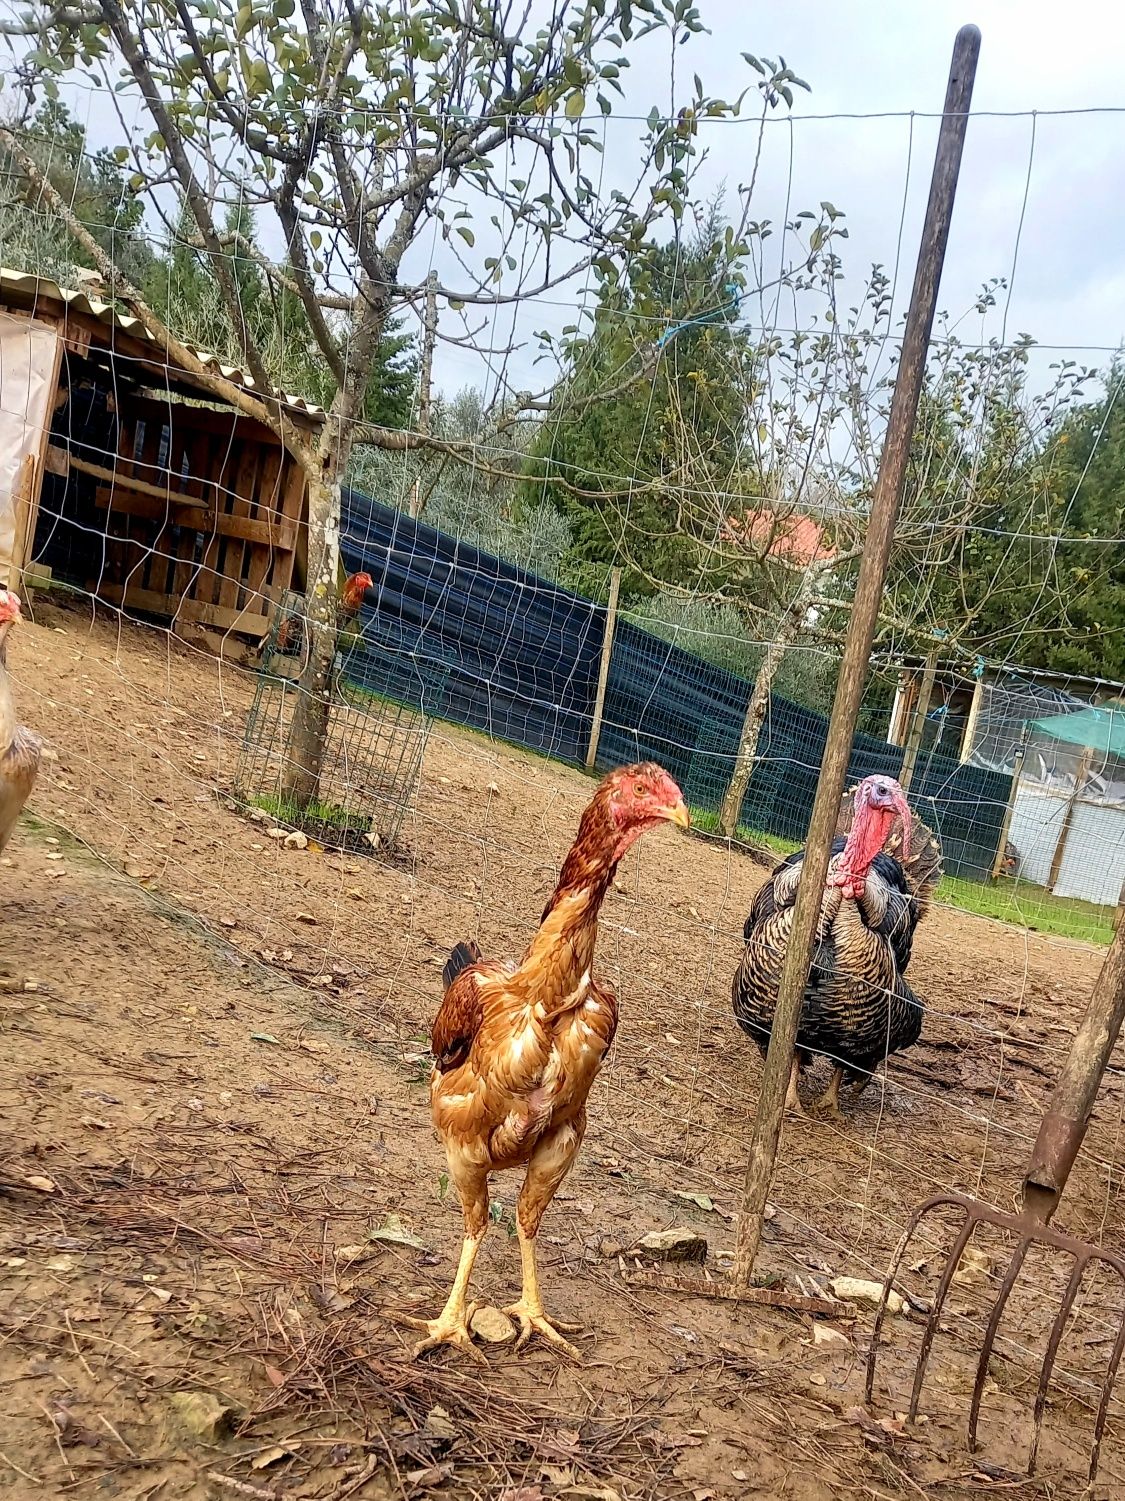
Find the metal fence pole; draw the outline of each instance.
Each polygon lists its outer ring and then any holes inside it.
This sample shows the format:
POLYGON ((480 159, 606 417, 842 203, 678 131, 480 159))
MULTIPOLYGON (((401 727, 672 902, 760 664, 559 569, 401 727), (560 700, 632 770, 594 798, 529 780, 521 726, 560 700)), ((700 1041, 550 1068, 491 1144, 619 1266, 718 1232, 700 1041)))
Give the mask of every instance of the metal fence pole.
POLYGON ((960 29, 955 41, 924 227, 880 466, 811 821, 745 1177, 735 1257, 734 1282, 737 1291, 748 1288, 759 1244, 780 1136, 785 1097, 827 870, 889 559, 923 379, 962 154, 980 44, 980 31, 972 25, 960 29))
POLYGON ((622 569, 615 567, 611 569, 605 629, 603 638, 599 674, 593 711, 589 744, 585 763, 587 771, 594 771, 600 737, 616 621, 622 569))

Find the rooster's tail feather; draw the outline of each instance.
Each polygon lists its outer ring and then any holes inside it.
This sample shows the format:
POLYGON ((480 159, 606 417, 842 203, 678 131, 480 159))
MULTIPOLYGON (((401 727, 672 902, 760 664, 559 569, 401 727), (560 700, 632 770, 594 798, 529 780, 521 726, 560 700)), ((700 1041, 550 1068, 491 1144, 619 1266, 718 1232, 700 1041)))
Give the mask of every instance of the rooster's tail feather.
POLYGON ((458 942, 452 950, 443 970, 443 991, 447 991, 462 972, 480 961, 482 957, 481 951, 475 941, 470 940, 466 942, 458 942))

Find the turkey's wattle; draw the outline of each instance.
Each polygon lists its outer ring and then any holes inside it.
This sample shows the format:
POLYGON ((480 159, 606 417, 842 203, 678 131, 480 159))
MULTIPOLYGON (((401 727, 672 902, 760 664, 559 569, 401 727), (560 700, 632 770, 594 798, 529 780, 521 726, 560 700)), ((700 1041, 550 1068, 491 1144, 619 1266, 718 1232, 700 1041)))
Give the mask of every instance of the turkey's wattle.
POLYGON ((891 777, 873 776, 861 783, 855 797, 854 823, 841 853, 829 873, 827 883, 830 887, 841 887, 845 895, 854 899, 862 895, 869 870, 877 855, 884 850, 896 816, 901 819, 903 828, 903 847, 909 849, 911 841, 911 813, 900 784, 891 777))

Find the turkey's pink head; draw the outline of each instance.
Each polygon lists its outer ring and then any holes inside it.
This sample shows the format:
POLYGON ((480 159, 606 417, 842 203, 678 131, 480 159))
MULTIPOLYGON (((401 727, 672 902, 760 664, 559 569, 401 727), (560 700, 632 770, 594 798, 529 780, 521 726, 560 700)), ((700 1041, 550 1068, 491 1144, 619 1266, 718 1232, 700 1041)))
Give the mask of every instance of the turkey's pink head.
POLYGON ((655 763, 644 763, 619 769, 602 784, 607 796, 608 811, 616 837, 613 860, 618 862, 641 834, 663 821, 669 821, 686 830, 690 825, 690 818, 681 790, 669 774, 655 763))
POLYGON ((869 869, 876 855, 884 849, 896 817, 901 819, 903 827, 903 848, 909 849, 911 830, 911 816, 904 792, 898 782, 889 776, 873 775, 861 782, 855 794, 853 824, 842 853, 829 875, 828 885, 842 887, 846 896, 857 898, 862 895, 869 869))

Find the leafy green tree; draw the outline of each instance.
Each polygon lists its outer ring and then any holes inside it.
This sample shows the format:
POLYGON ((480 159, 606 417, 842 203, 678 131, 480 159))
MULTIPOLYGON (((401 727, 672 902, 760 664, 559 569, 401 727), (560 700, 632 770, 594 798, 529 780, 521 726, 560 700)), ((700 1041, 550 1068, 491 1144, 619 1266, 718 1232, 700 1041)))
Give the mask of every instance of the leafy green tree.
MULTIPOLYGON (((654 110, 637 143, 635 184, 601 190, 595 164, 601 145, 601 119, 612 114, 622 74, 649 33, 686 39, 704 28, 691 0, 563 0, 538 23, 496 0, 375 0, 365 5, 288 0, 79 0, 74 6, 31 0, 4 35, 28 39, 19 67, 32 86, 50 90, 75 69, 97 80, 114 71, 145 100, 152 130, 131 148, 132 187, 151 204, 177 184, 241 345, 238 362, 254 379, 253 395, 192 358, 111 258, 95 253, 94 262, 162 347, 216 395, 273 427, 308 477, 310 649, 287 753, 290 797, 303 804, 316 797, 335 647, 340 485, 357 441, 389 449, 442 445, 434 435, 386 428, 366 418, 373 369, 395 316, 420 307, 426 288, 405 270, 411 246, 436 234, 460 258, 461 273, 435 291, 450 319, 461 319, 466 309, 510 305, 588 278, 610 286, 645 255, 658 219, 683 220, 690 198, 700 119, 727 116, 739 107, 708 95, 697 79, 686 107, 670 118, 654 110), (270 283, 294 288, 335 386, 326 419, 315 436, 291 421, 240 305, 222 218, 229 204, 246 200, 275 218, 287 265, 262 264, 270 283), (520 266, 518 247, 531 245, 536 253, 520 266)), ((765 109, 792 100, 792 71, 751 59, 765 109)), ((94 243, 57 193, 50 204, 88 251, 94 243)), ((465 319, 461 340, 489 351, 492 327, 465 319)), ((0 139, 27 169, 36 167, 10 129, 0 139)))
MULTIPOLYGON (((91 153, 86 150, 86 132, 59 98, 45 98, 21 133, 29 154, 79 222, 102 250, 114 257, 133 279, 144 280, 153 257, 139 231, 143 220, 143 204, 130 189, 118 155, 105 147, 91 153)), ((74 268, 95 269, 89 252, 67 236, 60 236, 56 218, 12 152, 0 145, 0 239, 4 243, 4 264, 74 285, 74 268)))

